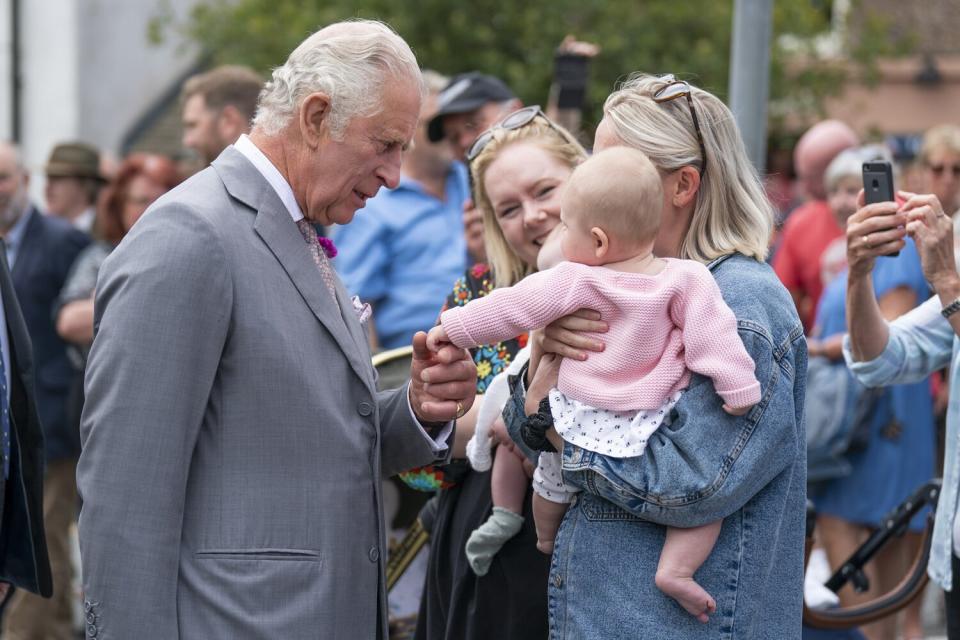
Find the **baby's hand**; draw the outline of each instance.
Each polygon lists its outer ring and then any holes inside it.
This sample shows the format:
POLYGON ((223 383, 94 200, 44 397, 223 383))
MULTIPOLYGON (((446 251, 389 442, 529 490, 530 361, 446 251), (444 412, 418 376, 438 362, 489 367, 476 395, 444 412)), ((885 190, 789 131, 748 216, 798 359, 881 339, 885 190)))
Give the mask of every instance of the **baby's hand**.
POLYGON ((723 407, 724 411, 731 415, 740 416, 744 415, 751 409, 753 405, 749 405, 744 407, 732 407, 725 403, 724 402, 723 407))
POLYGON ((434 352, 437 352, 442 348, 444 344, 448 344, 451 342, 445 330, 442 325, 436 325, 428 332, 427 339, 427 348, 434 352))

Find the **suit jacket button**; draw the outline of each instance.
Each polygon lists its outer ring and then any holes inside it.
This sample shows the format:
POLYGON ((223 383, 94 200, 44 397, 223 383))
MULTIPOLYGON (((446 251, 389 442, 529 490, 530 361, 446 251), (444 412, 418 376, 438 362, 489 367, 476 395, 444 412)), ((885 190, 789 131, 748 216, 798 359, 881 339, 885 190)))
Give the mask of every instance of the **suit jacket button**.
POLYGON ((95 624, 96 620, 96 615, 94 612, 90 611, 86 614, 85 618, 86 622, 91 625, 95 624))
POLYGON ((374 546, 375 547, 371 547, 368 553, 369 560, 374 563, 378 561, 380 556, 378 547, 374 546))
POLYGON ((359 414, 364 417, 370 416, 373 412, 373 406, 370 402, 359 402, 357 409, 359 414))
POLYGON ((98 630, 96 626, 92 624, 87 624, 86 631, 88 638, 94 638, 98 635, 98 630))

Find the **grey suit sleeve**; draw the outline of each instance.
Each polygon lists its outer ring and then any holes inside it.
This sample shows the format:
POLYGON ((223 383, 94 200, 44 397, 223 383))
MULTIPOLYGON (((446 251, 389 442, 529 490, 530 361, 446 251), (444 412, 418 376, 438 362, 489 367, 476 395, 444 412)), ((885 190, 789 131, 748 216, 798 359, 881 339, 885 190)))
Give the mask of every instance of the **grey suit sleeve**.
POLYGON ((214 229, 207 222, 176 204, 152 210, 138 224, 102 267, 95 303, 95 337, 86 374, 86 398, 81 427, 83 449, 78 468, 78 485, 84 502, 79 523, 85 595, 100 639, 121 639, 141 637, 178 638, 177 607, 178 565, 186 485, 196 439, 206 410, 228 329, 233 294, 224 254, 214 229))
POLYGON ((448 448, 438 453, 434 451, 431 441, 423 432, 411 414, 407 398, 408 384, 398 389, 377 393, 381 419, 381 473, 385 478, 415 467, 446 460, 449 456, 453 435, 453 430, 448 439, 448 448))

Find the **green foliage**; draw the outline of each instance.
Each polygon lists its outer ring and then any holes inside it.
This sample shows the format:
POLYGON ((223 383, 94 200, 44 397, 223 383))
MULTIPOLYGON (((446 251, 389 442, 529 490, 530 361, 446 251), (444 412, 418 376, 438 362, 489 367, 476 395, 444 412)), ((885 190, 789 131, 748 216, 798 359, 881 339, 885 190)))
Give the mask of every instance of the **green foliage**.
MULTIPOLYGON (((387 0, 203 0, 195 7, 187 22, 173 27, 212 53, 215 62, 247 64, 264 72, 282 63, 287 55, 304 37, 322 25, 348 18, 376 18, 391 24, 411 45, 423 66, 448 74, 477 69, 502 77, 528 103, 545 103, 550 81, 554 49, 567 33, 601 46, 601 53, 592 63, 586 126, 596 122, 603 102, 618 80, 636 69, 656 73, 671 72, 723 97, 727 94, 733 3, 674 0, 527 0, 519 3, 500 0, 420 0, 416 3, 387 0)), ((775 128, 787 112, 806 116, 818 114, 824 98, 840 89, 847 71, 820 59, 811 40, 829 31, 829 5, 821 0, 775 2, 771 68, 772 121, 775 128), (784 34, 795 36, 789 49, 779 45, 784 34)), ((855 59, 868 66, 877 53, 879 39, 863 37, 855 59)), ((169 16, 160 15, 151 24, 157 33, 171 28, 169 16)), ((869 30, 883 31, 882 20, 870 18, 869 30)))

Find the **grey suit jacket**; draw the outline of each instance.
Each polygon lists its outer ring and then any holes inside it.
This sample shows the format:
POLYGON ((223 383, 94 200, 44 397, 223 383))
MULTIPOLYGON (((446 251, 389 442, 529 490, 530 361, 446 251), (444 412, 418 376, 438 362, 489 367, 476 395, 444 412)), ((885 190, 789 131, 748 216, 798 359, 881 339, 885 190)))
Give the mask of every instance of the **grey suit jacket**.
POLYGON ((156 202, 103 265, 97 289, 94 342, 88 362, 78 481, 83 501, 80 530, 88 635, 99 639, 161 638, 220 639, 373 638, 386 635, 386 602, 384 588, 385 527, 381 507, 381 477, 438 458, 410 414, 405 389, 377 393, 367 344, 345 291, 340 286, 334 306, 296 226, 271 187, 241 154, 230 146, 213 164, 156 202))

